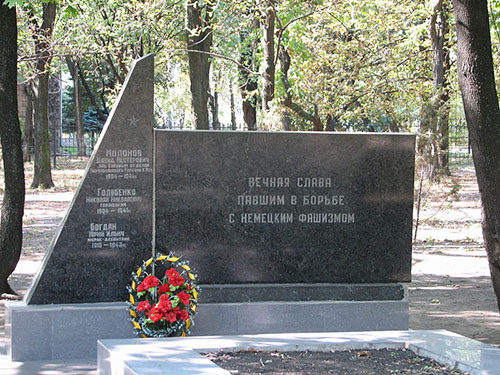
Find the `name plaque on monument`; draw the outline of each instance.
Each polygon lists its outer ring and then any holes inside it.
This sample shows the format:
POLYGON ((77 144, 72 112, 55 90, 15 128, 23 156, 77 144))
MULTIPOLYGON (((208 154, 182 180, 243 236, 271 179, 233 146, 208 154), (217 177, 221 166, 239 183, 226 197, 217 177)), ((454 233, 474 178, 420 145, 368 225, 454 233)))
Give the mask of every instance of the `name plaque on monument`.
POLYGON ((153 197, 153 58, 150 56, 136 62, 124 86, 128 89, 122 91, 107 122, 70 207, 26 298, 32 304, 114 301, 124 299, 126 285, 133 268, 151 254, 153 197))
POLYGON ((414 159, 414 136, 407 134, 355 134, 341 133, 166 131, 156 130, 156 247, 170 249, 186 257, 200 271, 200 282, 207 284, 281 283, 375 283, 408 282, 411 278, 411 242, 414 159))

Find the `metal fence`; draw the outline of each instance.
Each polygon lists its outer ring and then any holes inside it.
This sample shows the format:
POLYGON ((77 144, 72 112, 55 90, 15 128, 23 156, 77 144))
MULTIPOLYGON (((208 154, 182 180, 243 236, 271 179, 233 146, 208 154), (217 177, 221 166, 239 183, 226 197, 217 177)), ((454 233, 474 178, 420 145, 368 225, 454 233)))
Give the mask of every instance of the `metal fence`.
POLYGON ((472 156, 468 131, 467 126, 465 120, 461 119, 455 123, 450 123, 449 134, 449 149, 448 154, 450 163, 455 164, 467 163, 472 160, 472 156))
MULTIPOLYGON (((99 138, 100 132, 96 129, 95 131, 87 132, 85 138, 85 153, 79 151, 76 134, 72 133, 60 133, 51 137, 51 152, 54 162, 58 156, 75 157, 82 155, 90 156, 99 138)), ((461 120, 454 123, 450 123, 449 134, 449 149, 448 154, 450 163, 455 164, 469 163, 472 159, 472 155, 471 150, 468 131, 465 120, 461 120)), ((210 130, 226 130, 224 131, 236 130, 241 131, 247 129, 240 125, 235 129, 232 128, 230 124, 221 124, 217 129, 213 129, 211 125, 210 130)), ((188 127, 180 126, 159 126, 158 129, 174 129, 178 130, 189 129, 188 127)))

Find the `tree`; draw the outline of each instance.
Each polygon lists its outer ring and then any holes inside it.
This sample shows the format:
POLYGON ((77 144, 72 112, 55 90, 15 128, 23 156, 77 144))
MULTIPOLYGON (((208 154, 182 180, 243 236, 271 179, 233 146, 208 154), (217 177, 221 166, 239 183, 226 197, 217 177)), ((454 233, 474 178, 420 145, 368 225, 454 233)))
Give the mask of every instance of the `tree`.
POLYGON ((214 0, 201 1, 197 0, 186 0, 186 18, 187 42, 192 108, 193 123, 196 129, 209 129, 208 114, 208 102, 210 89, 209 85, 210 79, 210 58, 208 54, 212 46, 213 36, 212 22, 216 3, 214 0))
POLYGON ((17 24, 15 7, 9 7, 2 2, 0 9, 0 60, 0 134, 4 167, 5 189, 2 206, 0 228, 0 293, 2 297, 15 294, 9 285, 7 279, 14 270, 20 257, 22 245, 22 220, 24 209, 25 190, 21 133, 17 110, 17 24))
POLYGON ((449 86, 450 59, 449 54, 449 12, 447 0, 438 0, 433 3, 430 21, 430 37, 432 52, 433 71, 432 78, 432 91, 422 109, 422 117, 420 131, 420 135, 418 139, 418 151, 428 168, 428 178, 436 179, 441 174, 449 175, 448 159, 449 137, 449 103, 450 99, 449 86))
POLYGON ((250 21, 250 26, 240 29, 240 55, 239 80, 239 86, 241 91, 243 118, 245 124, 248 130, 257 130, 258 76, 250 73, 258 71, 257 51, 258 47, 258 36, 257 32, 259 25, 258 19, 254 13, 254 17, 250 21))
POLYGON ((459 82, 471 144, 482 205, 482 229, 485 248, 488 256, 489 266, 498 306, 500 312, 500 175, 499 171, 500 161, 500 111, 495 83, 487 4, 487 0, 453 0, 457 34, 457 65, 459 82))
POLYGON ((37 188, 39 187, 46 188, 54 187, 51 172, 49 132, 48 107, 49 78, 51 57, 50 41, 53 31, 56 14, 56 4, 52 2, 43 4, 43 13, 41 25, 38 25, 34 16, 31 18, 35 31, 33 35, 35 42, 36 65, 35 65, 36 75, 33 82, 33 89, 35 141, 34 176, 31 188, 37 188))
POLYGON ((26 98, 25 122, 24 127, 24 161, 31 162, 32 147, 34 131, 33 120, 33 104, 32 95, 31 84, 32 83, 28 82, 23 85, 26 98))
POLYGON ((66 58, 66 63, 74 84, 74 100, 75 122, 77 133, 78 156, 86 156, 85 131, 83 117, 83 111, 81 89, 79 75, 80 77, 78 62, 68 55, 66 58))
POLYGON ((270 107, 270 102, 274 99, 275 79, 275 43, 274 41, 276 12, 275 7, 275 0, 264 0, 263 23, 262 21, 263 33, 263 64, 262 87, 262 107, 263 111, 268 111, 270 107))
POLYGON ((449 175, 448 157, 449 145, 449 102, 450 98, 448 77, 450 68, 450 60, 448 44, 449 32, 448 18, 449 18, 448 0, 438 0, 434 8, 433 14, 431 17, 431 40, 433 51, 433 77, 434 95, 436 102, 436 117, 438 140, 438 147, 439 151, 438 158, 438 166, 441 172, 449 175))
POLYGON ((310 113, 305 110, 299 105, 293 101, 292 94, 293 91, 289 81, 288 74, 290 67, 291 58, 288 52, 285 48, 281 47, 280 53, 281 73, 281 80, 283 84, 285 91, 285 98, 283 101, 284 106, 290 109, 302 118, 313 123, 314 129, 316 131, 323 131, 323 125, 319 116, 317 112, 317 105, 314 106, 316 112, 310 113))

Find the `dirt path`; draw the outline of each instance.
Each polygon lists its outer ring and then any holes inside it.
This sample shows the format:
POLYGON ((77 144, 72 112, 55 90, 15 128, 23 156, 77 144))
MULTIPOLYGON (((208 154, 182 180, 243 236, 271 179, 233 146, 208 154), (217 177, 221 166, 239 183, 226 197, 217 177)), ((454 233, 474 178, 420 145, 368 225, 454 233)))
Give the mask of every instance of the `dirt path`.
POLYGON ((412 282, 409 286, 410 306, 410 329, 446 329, 500 347, 500 319, 490 278, 487 257, 483 244, 480 222, 481 218, 479 196, 473 168, 469 167, 454 172, 453 178, 439 186, 425 188, 426 193, 424 209, 421 213, 421 225, 417 232, 417 239, 413 248, 412 282))
MULTIPOLYGON (((438 186, 424 186, 423 205, 420 214, 420 223, 413 253, 413 281, 409 286, 410 310, 410 329, 446 329, 500 347, 500 320, 490 280, 487 259, 482 244, 480 221, 479 199, 473 169, 466 168, 455 172, 453 178, 438 186)), ((22 257, 10 281, 13 288, 23 294, 27 290, 45 252, 54 234, 68 207, 84 167, 84 161, 76 161, 69 171, 64 163, 54 174, 58 188, 43 192, 28 189, 24 222, 24 245, 22 257)), ((5 345, 4 324, 4 305, 0 300, 0 354, 5 345)), ((31 180, 28 172, 27 181, 31 180)))

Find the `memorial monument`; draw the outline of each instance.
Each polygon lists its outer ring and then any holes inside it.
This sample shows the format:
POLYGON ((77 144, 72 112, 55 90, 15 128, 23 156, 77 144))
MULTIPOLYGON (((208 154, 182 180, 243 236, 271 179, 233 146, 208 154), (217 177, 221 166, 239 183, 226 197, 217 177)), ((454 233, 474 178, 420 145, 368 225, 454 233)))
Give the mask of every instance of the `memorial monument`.
POLYGON ((95 357, 96 339, 134 337, 125 306, 129 276, 143 260, 155 253, 172 251, 188 260, 198 272, 202 288, 199 313, 192 331, 194 335, 408 329, 408 304, 405 284, 411 280, 411 245, 414 157, 414 136, 407 134, 275 132, 170 131, 153 128, 153 59, 151 55, 136 61, 111 114, 66 216, 24 301, 8 304, 7 333, 11 338, 12 360, 95 357))

